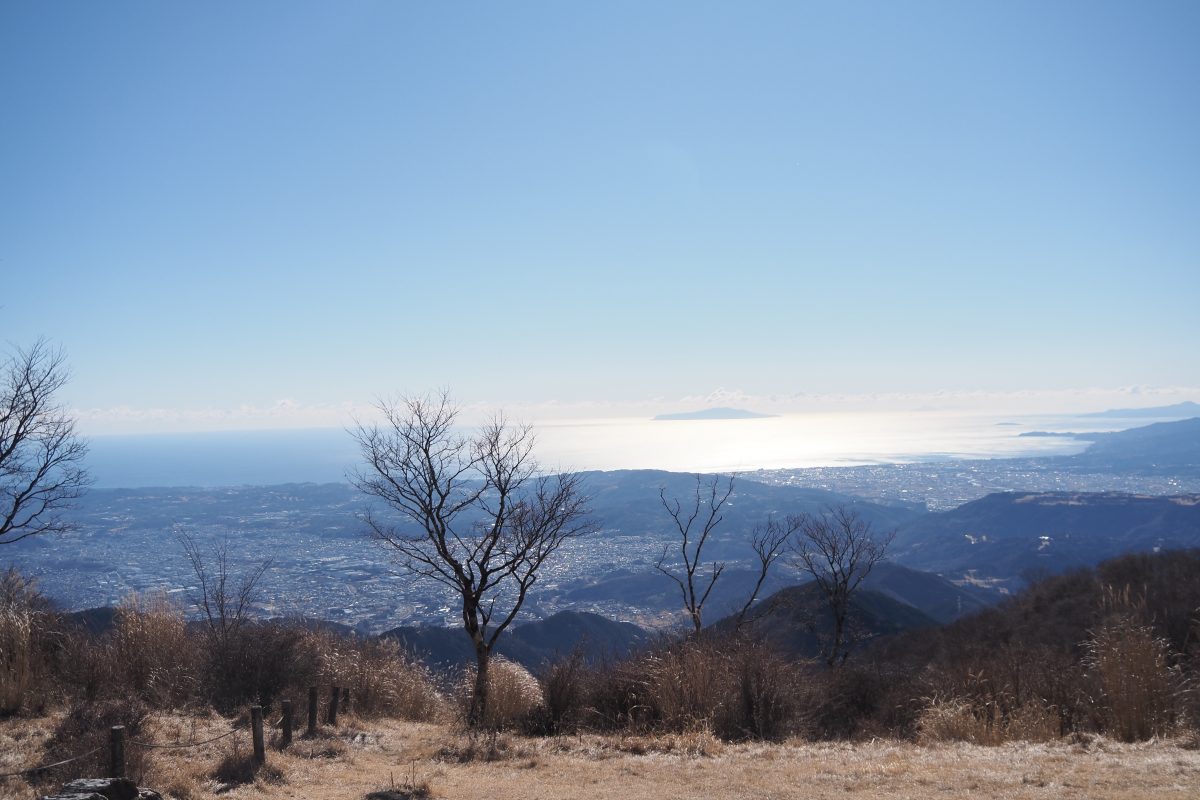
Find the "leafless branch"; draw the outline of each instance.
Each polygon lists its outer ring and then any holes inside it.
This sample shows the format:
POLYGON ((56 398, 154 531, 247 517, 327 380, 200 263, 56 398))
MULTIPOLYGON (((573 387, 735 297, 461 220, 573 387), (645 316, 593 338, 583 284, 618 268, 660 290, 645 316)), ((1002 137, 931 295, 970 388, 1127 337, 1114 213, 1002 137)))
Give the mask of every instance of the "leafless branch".
POLYGON ((487 708, 487 664, 497 640, 517 616, 548 560, 568 541, 593 531, 581 477, 573 473, 542 475, 533 456, 535 440, 531 427, 512 423, 499 414, 470 436, 457 428, 459 411, 445 391, 436 396, 381 402, 378 407, 384 422, 377 425, 358 424, 352 431, 366 464, 351 475, 354 485, 400 520, 397 524, 370 509, 362 517, 372 538, 391 550, 410 574, 432 580, 454 593, 461 604, 463 626, 474 644, 478 669, 470 719, 479 723, 487 708))
POLYGON ((687 510, 677 498, 667 498, 665 487, 660 490, 660 502, 671 518, 679 536, 679 546, 682 563, 682 574, 678 574, 668 565, 669 545, 665 546, 663 552, 655 565, 656 569, 676 583, 680 590, 683 603, 696 633, 701 632, 703 606, 725 567, 724 563, 712 562, 707 578, 696 576, 702 564, 703 550, 712 533, 723 522, 722 508, 732 494, 734 483, 734 477, 711 476, 707 481, 702 475, 695 475, 696 486, 692 501, 687 510), (696 521, 700 521, 699 530, 694 530, 696 521))
POLYGON ((789 515, 782 521, 772 516, 763 523, 756 525, 752 534, 752 547, 758 564, 759 570, 754 588, 736 617, 736 629, 742 629, 749 611, 757 599, 772 567, 784 553, 794 534, 802 527, 804 517, 789 515))
POLYGON ((40 339, 29 349, 19 349, 0 369, 0 540, 0 544, 12 543, 31 536, 70 530, 72 525, 62 514, 81 496, 92 480, 82 465, 87 452, 87 443, 76 435, 74 422, 55 401, 55 395, 69 380, 64 353, 40 339))
POLYGON ((214 543, 208 555, 202 552, 194 537, 180 532, 177 537, 197 581, 196 594, 191 598, 194 605, 203 613, 209 634, 223 645, 248 621, 251 607, 256 599, 259 584, 264 573, 271 566, 270 558, 258 563, 242 576, 235 587, 229 583, 235 578, 231 574, 229 562, 229 543, 226 537, 214 543))
POLYGON ((838 506, 826 509, 820 516, 806 516, 801 519, 793 550, 796 566, 811 576, 825 599, 832 616, 833 630, 825 650, 825 662, 832 667, 844 662, 853 643, 849 635, 848 620, 852 596, 877 563, 885 558, 887 549, 894 537, 894 532, 878 535, 872 532, 870 523, 851 508, 838 506))

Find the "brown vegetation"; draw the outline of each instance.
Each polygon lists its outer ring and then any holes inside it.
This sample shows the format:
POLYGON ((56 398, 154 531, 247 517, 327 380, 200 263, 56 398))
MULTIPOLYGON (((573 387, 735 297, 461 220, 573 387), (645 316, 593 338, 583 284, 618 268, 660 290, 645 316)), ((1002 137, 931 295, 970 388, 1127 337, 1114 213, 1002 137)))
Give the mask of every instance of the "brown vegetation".
MULTIPOLYGON (((381 719, 311 741, 301 738, 287 752, 269 751, 267 769, 256 769, 246 761, 250 740, 247 732, 196 749, 149 752, 139 781, 176 800, 306 797, 360 800, 375 792, 398 792, 390 797, 486 797, 504 800, 545 797, 629 800, 663 797, 690 798, 910 798, 947 797, 1132 799, 1150 796, 1167 800, 1191 798, 1200 790, 1200 751, 1165 742, 1124 744, 1100 737, 1042 743, 1015 742, 987 748, 964 743, 915 744, 890 740, 814 743, 794 738, 781 743, 724 743, 707 733, 649 735, 603 734, 528 738, 513 734, 466 734, 445 725, 381 719)), ((145 735, 156 740, 199 739, 219 733, 229 724, 222 718, 153 712, 144 724, 145 735)), ((0 767, 38 752, 47 732, 43 720, 11 719, 0 723, 0 767)), ((25 781, 0 780, 0 797, 25 798, 33 794, 25 781)))
MULTIPOLYGON (((502 657, 494 656, 491 661, 487 676, 489 701, 483 716, 471 724, 482 729, 493 731, 527 726, 531 720, 536 719, 544 706, 542 689, 537 680, 526 668, 502 657)), ((474 670, 468 669, 464 673, 458 689, 464 723, 470 723, 470 705, 477 679, 474 670)))
POLYGON ((545 565, 567 541, 595 531, 578 473, 543 474, 533 457, 534 434, 530 426, 512 424, 499 414, 470 437, 461 435, 456 423, 460 411, 444 391, 438 398, 412 398, 378 404, 386 423, 379 425, 357 425, 354 434, 367 465, 352 478, 360 490, 406 522, 398 527, 393 518, 368 512, 363 519, 373 537, 395 555, 402 567, 414 576, 438 585, 460 604, 464 629, 472 640, 476 663, 466 719, 473 725, 485 725, 489 715, 489 667, 497 641, 515 620, 545 565))
POLYGON ((1007 603, 944 628, 920 631, 880 643, 839 668, 783 656, 747 630, 664 639, 623 661, 588 665, 578 653, 541 669, 537 678, 515 663, 492 661, 488 732, 464 733, 460 722, 475 685, 473 675, 461 675, 445 697, 429 673, 391 642, 346 636, 293 624, 248 622, 220 641, 187 620, 162 594, 129 598, 117 611, 111 631, 98 635, 65 625, 13 572, 2 581, 0 686, 6 705, 0 773, 99 751, 48 774, 4 779, 0 790, 15 795, 104 769, 105 734, 114 723, 127 727, 130 775, 186 800, 223 792, 287 793, 318 786, 329 797, 420 787, 434 795, 455 793, 465 785, 464 770, 489 769, 497 780, 528 781, 532 795, 580 796, 636 775, 647 792, 686 794, 701 783, 678 782, 640 759, 688 759, 717 763, 750 782, 745 787, 703 767, 705 786, 736 796, 789 794, 772 771, 814 784, 813 796, 842 792, 920 794, 951 780, 973 781, 979 792, 1028 797, 1055 786, 1061 795, 1133 797, 1131 776, 1151 765, 1166 771, 1152 777, 1165 797, 1196 789, 1200 768, 1197 744, 1195 674, 1200 658, 1200 553, 1121 558, 1095 569, 1044 579, 1007 603), (285 753, 274 735, 268 769, 251 764, 246 714, 215 693, 230 687, 277 719, 279 698, 293 699, 297 738, 285 753), (351 708, 313 737, 303 736, 303 708, 309 685, 349 687, 351 708), (226 682, 210 677, 217 644, 247 655, 226 682), (844 771, 834 778, 801 761, 817 756, 844 771), (1006 757, 1029 781, 1014 784, 999 771, 1006 757), (1111 770, 1111 784, 1083 781, 1088 769, 1111 770), (858 762, 868 752, 888 761, 874 773, 858 762), (144 746, 203 742, 224 737, 191 749, 161 750, 144 746), (945 777, 921 778, 917 763, 945 777), (1150 749, 1120 743, 1160 742, 1150 749), (410 775, 398 785, 392 771, 410 775))

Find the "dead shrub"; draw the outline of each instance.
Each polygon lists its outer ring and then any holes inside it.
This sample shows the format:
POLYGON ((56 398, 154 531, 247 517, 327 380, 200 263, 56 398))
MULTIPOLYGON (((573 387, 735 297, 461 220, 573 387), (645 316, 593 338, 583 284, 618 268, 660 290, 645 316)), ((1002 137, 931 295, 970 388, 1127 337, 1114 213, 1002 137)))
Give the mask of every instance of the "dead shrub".
MULTIPOLYGON (((387 716, 418 721, 429 721, 441 715, 445 704, 428 669, 411 658, 397 641, 342 636, 328 631, 317 631, 306 634, 304 648, 315 662, 316 682, 349 688, 351 695, 353 713, 365 717, 387 716)), ((298 690, 308 684, 295 684, 294 688, 298 690)))
MULTIPOLYGON (((500 656, 492 656, 487 670, 488 684, 488 700, 485 715, 480 721, 481 728, 495 730, 525 727, 532 716, 538 713, 543 704, 542 689, 538 682, 528 670, 518 664, 500 656)), ((464 670, 459 689, 461 711, 465 717, 470 704, 475 682, 475 668, 464 670)))
MULTIPOLYGON (((1187 684, 1181 700, 1181 726, 1190 729, 1185 732, 1191 740, 1200 744, 1200 647, 1193 647, 1188 657, 1184 663, 1187 684)), ((1195 640, 1200 643, 1200 609, 1197 609, 1197 618, 1195 628, 1195 640)))
POLYGON ((14 714, 21 709, 31 680, 31 657, 34 620, 31 610, 20 606, 6 604, 0 607, 0 715, 14 714))
POLYGON ((163 796, 175 800, 200 800, 203 794, 197 777, 184 767, 180 761, 157 758, 153 763, 149 771, 148 783, 163 796))
POLYGON ((646 676, 639 670, 645 658, 638 656, 631 659, 606 665, 591 672, 585 705, 582 712, 585 723, 592 729, 604 731, 616 731, 620 730, 639 731, 648 730, 656 724, 656 714, 646 676))
POLYGON ((614 750, 633 755, 645 755, 654 753, 680 755, 692 758, 714 757, 719 755, 725 750, 722 740, 707 729, 695 729, 697 730, 647 735, 622 736, 613 743, 614 750))
POLYGON ((271 763, 259 764, 254 760, 252 753, 241 753, 236 751, 228 754, 219 761, 212 773, 213 779, 227 786, 236 786, 255 783, 260 781, 271 784, 283 783, 283 771, 271 763))
POLYGON ((1185 691, 1185 683, 1179 669, 1172 664, 1166 639, 1156 637, 1151 626, 1141 624, 1128 615, 1109 622, 1094 632, 1087 646, 1086 665, 1098 684, 1101 699, 1100 724, 1109 735, 1126 742, 1139 741, 1169 734, 1175 727, 1185 691))
POLYGON ((798 689, 804 680, 803 665, 787 659, 761 641, 741 639, 730 643, 735 647, 731 661, 737 701, 725 705, 726 713, 718 718, 719 730, 725 738, 745 738, 779 741, 791 735, 797 730, 802 704, 798 689))
POLYGON ((272 622, 248 622, 225 630, 209 627, 199 639, 200 661, 204 676, 203 689, 208 701, 217 710, 225 713, 253 704, 259 704, 270 710, 289 685, 294 685, 297 669, 302 666, 304 655, 302 646, 304 632, 293 626, 272 622))
POLYGON ((848 664, 834 669, 822 668, 809 670, 805 684, 801 726, 808 737, 819 740, 848 739, 860 736, 865 731, 888 726, 903 714, 896 714, 898 700, 893 694, 896 676, 869 665, 848 664))
POLYGON ((978 705, 962 698, 944 698, 931 700, 918 719, 918 739, 923 743, 958 741, 981 745, 994 746, 1013 741, 1050 741, 1059 738, 1059 717, 1053 710, 1035 703, 1029 703, 1014 709, 1007 714, 1001 713, 997 704, 978 705))
POLYGON ((991 733, 991 722, 989 718, 977 716, 972 705, 960 699, 933 699, 918 718, 918 740, 925 744, 943 742, 968 742, 976 744, 997 744, 991 733))
POLYGON ((577 648, 566 657, 548 664, 543 671, 539 680, 544 701, 538 713, 533 714, 527 722, 527 732, 537 735, 556 735, 576 730, 582 721, 588 694, 588 679, 590 675, 582 650, 577 648))
POLYGON ((1005 732, 1009 741, 1042 742, 1054 741, 1061 738, 1061 730, 1060 719, 1056 709, 1035 703, 1027 703, 1011 712, 1006 721, 1005 732))
POLYGON ((677 732, 714 729, 716 720, 733 697, 730 668, 727 656, 715 642, 706 637, 666 641, 629 659, 600 668, 591 678, 587 714, 590 725, 601 730, 622 730, 636 732, 677 732))
POLYGON ((202 796, 200 786, 194 779, 186 778, 158 784, 161 795, 176 800, 199 800, 202 796))
POLYGON ((803 683, 804 665, 785 658, 764 643, 742 636, 724 637, 703 636, 665 642, 626 661, 600 668, 587 676, 587 720, 595 729, 666 733, 706 731, 725 739, 782 739, 796 731, 802 702, 797 688, 803 683))
POLYGON ((110 696, 115 683, 112 651, 107 640, 76 626, 63 632, 56 650, 52 672, 64 687, 69 703, 93 703, 110 696))
POLYGON ((532 752, 526 746, 520 745, 516 739, 493 728, 489 730, 473 730, 445 744, 436 751, 434 758, 441 761, 456 763, 488 762, 529 758, 532 752))
POLYGON ((712 641, 705 639, 688 639, 650 654, 643 665, 647 678, 648 698, 653 703, 659 724, 670 731, 711 730, 729 696, 728 665, 723 653, 712 641))
POLYGON ((119 607, 111 637, 112 669, 117 690, 135 694, 155 707, 178 707, 194 696, 198 683, 195 648, 186 630, 186 621, 183 611, 161 591, 128 597, 119 607))
POLYGON ((27 580, 13 567, 0 574, 0 716, 7 716, 28 708, 33 700, 34 711, 40 711, 47 701, 48 664, 56 631, 56 618, 32 582, 27 580))

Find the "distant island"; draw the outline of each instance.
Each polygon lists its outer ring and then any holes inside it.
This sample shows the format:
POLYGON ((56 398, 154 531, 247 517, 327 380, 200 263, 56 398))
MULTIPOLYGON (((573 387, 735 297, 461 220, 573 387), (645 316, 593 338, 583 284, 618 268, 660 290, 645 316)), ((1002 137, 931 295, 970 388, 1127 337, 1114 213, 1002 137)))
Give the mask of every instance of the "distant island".
POLYGON ((653 417, 653 421, 709 420, 732 420, 769 418, 779 416, 772 414, 765 414, 739 409, 719 407, 696 411, 667 414, 661 414, 653 417))

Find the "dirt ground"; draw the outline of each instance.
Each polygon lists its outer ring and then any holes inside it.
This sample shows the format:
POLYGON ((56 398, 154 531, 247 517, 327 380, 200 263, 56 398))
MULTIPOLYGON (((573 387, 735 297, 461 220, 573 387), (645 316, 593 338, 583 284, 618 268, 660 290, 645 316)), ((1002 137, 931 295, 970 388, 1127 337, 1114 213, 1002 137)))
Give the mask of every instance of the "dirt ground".
MULTIPOLYGON (((311 739, 298 738, 286 753, 269 747, 267 766, 255 771, 249 758, 250 738, 246 730, 211 744, 179 750, 157 749, 132 758, 143 784, 180 800, 263 798, 318 798, 363 800, 371 791, 392 790, 395 797, 476 798, 483 800, 706 798, 921 798, 1153 798, 1159 800, 1200 798, 1200 752, 1169 741, 1130 745, 1097 738, 1046 744, 1015 743, 991 748, 957 743, 923 745, 883 740, 859 743, 727 744, 704 733, 658 737, 576 736, 537 739, 507 735, 468 737, 444 725, 385 721, 354 722, 311 739)), ((0 773, 27 766, 51 725, 10 719, 0 725, 0 773)), ((215 717, 200 721, 162 717, 155 720, 144 737, 158 743, 198 741, 228 729, 228 722, 215 717)), ((30 784, 20 778, 0 779, 0 797, 31 798, 54 787, 48 783, 30 784)))

